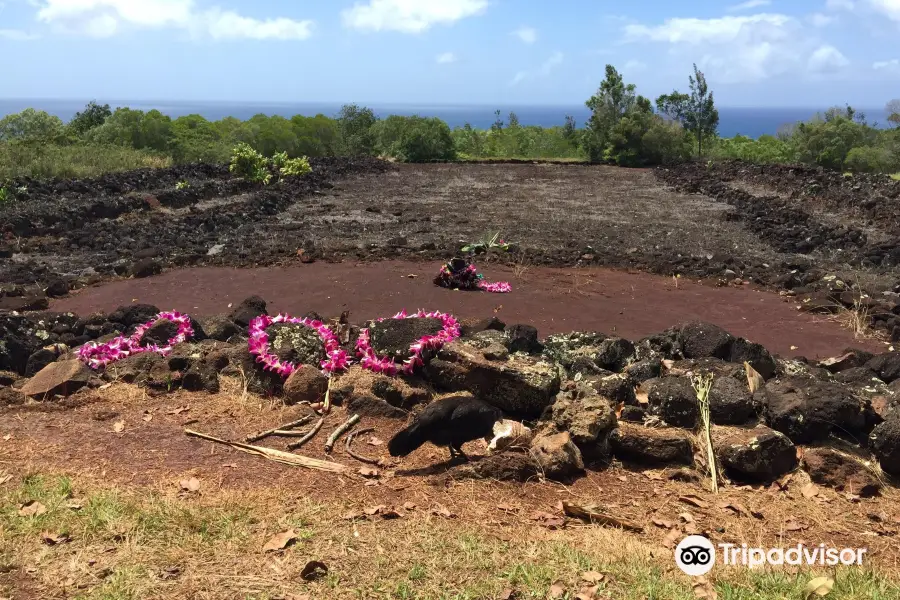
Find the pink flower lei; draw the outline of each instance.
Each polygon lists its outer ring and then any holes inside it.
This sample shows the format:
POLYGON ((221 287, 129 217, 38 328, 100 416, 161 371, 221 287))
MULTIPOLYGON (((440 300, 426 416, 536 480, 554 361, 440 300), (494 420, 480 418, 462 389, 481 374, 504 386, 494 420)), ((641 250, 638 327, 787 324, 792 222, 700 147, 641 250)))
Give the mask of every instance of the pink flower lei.
POLYGON ((485 282, 483 276, 477 272, 475 265, 463 259, 455 258, 442 266, 434 281, 436 285, 452 289, 475 290, 480 290, 493 293, 508 293, 512 291, 511 285, 507 282, 485 282))
POLYGON ((131 336, 119 336, 105 343, 90 342, 83 345, 78 351, 79 358, 92 368, 97 369, 132 355, 147 352, 155 352, 167 357, 174 345, 184 342, 194 335, 190 316, 174 311, 160 313, 151 320, 137 328, 131 336), (140 345, 144 334, 159 320, 167 320, 178 324, 178 333, 163 346, 153 344, 146 346, 140 345))
POLYGON ((285 377, 304 366, 282 361, 275 355, 269 352, 269 338, 265 330, 273 324, 288 323, 304 326, 315 330, 324 344, 327 358, 319 364, 324 373, 330 374, 346 369, 349 365, 349 361, 346 351, 342 350, 338 338, 322 321, 298 318, 280 314, 274 317, 267 315, 262 315, 253 319, 249 325, 249 336, 248 345, 250 353, 256 357, 256 361, 262 364, 264 369, 278 373, 285 377))
MULTIPOLYGON (((457 339, 461 335, 459 322, 451 315, 435 311, 428 313, 420 309, 416 314, 409 315, 403 310, 392 317, 393 319, 416 318, 433 318, 440 319, 443 325, 442 330, 434 335, 427 335, 410 345, 411 356, 400 367, 390 358, 378 356, 371 344, 370 332, 368 328, 362 330, 356 344, 357 354, 361 359, 360 364, 364 368, 377 373, 381 373, 391 376, 395 376, 400 372, 407 374, 412 374, 415 368, 424 364, 422 356, 424 349, 438 350, 445 344, 457 339)), ((376 321, 381 322, 386 319, 382 318, 376 321)))

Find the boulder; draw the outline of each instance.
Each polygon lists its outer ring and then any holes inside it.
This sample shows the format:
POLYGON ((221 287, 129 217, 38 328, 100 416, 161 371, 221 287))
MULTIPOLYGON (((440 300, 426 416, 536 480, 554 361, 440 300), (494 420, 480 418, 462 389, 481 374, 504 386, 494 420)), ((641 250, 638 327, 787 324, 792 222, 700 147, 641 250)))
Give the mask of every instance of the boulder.
POLYGON ((560 374, 556 365, 537 358, 520 354, 511 355, 507 361, 491 361, 486 359, 483 354, 464 341, 458 340, 445 346, 440 352, 437 359, 430 361, 426 368, 426 376, 438 387, 450 391, 470 391, 481 399, 498 407, 511 416, 528 417, 537 417, 552 403, 560 388, 560 374))
POLYGON ((162 265, 157 261, 151 258, 145 258, 135 262, 132 266, 131 271, 132 276, 136 278, 145 278, 160 274, 162 271, 162 265))
POLYGON ((261 366, 250 353, 246 344, 240 344, 226 351, 229 362, 228 367, 223 370, 223 374, 232 375, 242 377, 250 392, 266 396, 276 395, 281 392, 284 382, 282 376, 276 373, 265 370, 261 366))
POLYGON ((770 427, 786 434, 795 443, 806 444, 826 439, 832 432, 865 437, 868 420, 866 404, 841 385, 836 383, 819 381, 800 376, 791 376, 769 382, 764 389, 757 391, 758 397, 764 401, 766 418, 770 427))
POLYGON ((696 394, 690 382, 686 378, 676 377, 664 377, 646 382, 644 386, 648 393, 649 407, 650 413, 659 417, 668 425, 687 428, 694 428, 697 424, 699 417, 699 405, 696 394))
POLYGON ((900 476, 900 414, 894 412, 885 421, 874 428, 869 437, 869 444, 883 471, 895 476, 900 476))
POLYGON ((543 348, 541 344, 538 340, 538 330, 531 325, 517 324, 506 329, 508 351, 512 352, 539 353, 543 348))
POLYGON ((11 371, 0 371, 0 387, 10 386, 18 380, 20 379, 19 374, 11 371))
POLYGON ((43 295, 26 295, 28 296, 10 297, 9 296, 0 298, 0 310, 4 310, 14 312, 23 312, 47 310, 49 307, 49 299, 43 295))
POLYGON ((209 393, 217 393, 221 390, 217 371, 211 363, 203 360, 196 362, 183 372, 181 383, 181 387, 188 391, 205 391, 209 393))
POLYGON ((672 328, 663 332, 646 337, 638 341, 635 346, 637 360, 642 360, 650 358, 676 360, 684 357, 680 332, 679 328, 672 328))
POLYGON ((679 335, 683 354, 685 358, 701 358, 712 357, 726 360, 730 358, 735 339, 732 335, 717 325, 703 322, 691 322, 682 326, 679 335))
POLYGON ((170 340, 178 335, 179 325, 172 321, 165 319, 160 319, 153 324, 142 336, 141 341, 142 346, 156 345, 162 347, 167 346, 170 340))
POLYGON ((636 386, 644 382, 661 376, 662 368, 662 361, 658 358, 649 358, 634 363, 626 367, 625 372, 636 386))
POLYGON ((875 496, 881 488, 881 483, 869 467, 859 460, 853 457, 829 448, 809 448, 804 451, 802 463, 804 468, 814 482, 863 497, 875 496))
POLYGON ((741 425, 757 419, 760 409, 759 404, 750 393, 746 382, 742 382, 730 377, 715 378, 709 393, 710 413, 710 420, 717 425, 741 425))
POLYGON ((132 384, 145 384, 151 370, 156 364, 165 362, 167 360, 155 352, 142 352, 144 353, 135 354, 107 365, 103 373, 103 378, 109 381, 119 381, 132 384))
POLYGON ((691 438, 686 432, 672 428, 650 428, 635 424, 620 422, 618 427, 611 434, 609 439, 612 455, 624 462, 650 466, 655 466, 672 464, 693 465, 693 446, 691 438))
POLYGON ((614 408, 608 399, 601 396, 588 386, 580 385, 575 390, 559 392, 554 403, 549 409, 549 420, 558 432, 568 431, 572 440, 585 456, 593 458, 607 454, 607 439, 609 434, 616 425, 616 419, 614 408))
POLYGON ((224 342, 241 333, 241 328, 237 325, 226 315, 214 315, 212 316, 199 318, 198 321, 207 337, 211 339, 224 342))
POLYGON ((26 396, 42 399, 56 395, 69 396, 86 385, 91 376, 91 371, 83 362, 77 359, 51 363, 45 367, 27 382, 20 391, 26 396))
POLYGON ((69 283, 65 279, 59 278, 55 278, 49 282, 47 288, 44 290, 47 296, 55 298, 65 296, 69 291, 69 283))
POLYGON ((0 407, 7 406, 14 406, 23 404, 26 397, 19 390, 9 387, 2 387, 0 390, 0 407))
POLYGON ((40 371, 49 364, 56 361, 58 353, 51 349, 44 348, 35 352, 29 356, 25 371, 25 377, 31 377, 40 371))
POLYGON ((759 344, 748 341, 742 338, 737 338, 732 345, 728 359, 729 362, 741 364, 745 362, 749 363, 765 380, 769 380, 775 375, 777 368, 777 364, 775 360, 765 347, 759 344))
POLYGON ((146 377, 145 384, 149 388, 158 392, 170 393, 174 392, 180 388, 182 384, 184 375, 184 371, 174 371, 170 370, 166 360, 152 364, 146 377))
POLYGON ((848 370, 862 367, 875 356, 871 353, 860 350, 847 349, 842 356, 828 358, 819 362, 818 366, 824 368, 832 373, 840 373, 848 370))
POLYGON ((29 357, 53 340, 53 334, 47 329, 39 325, 26 316, 0 313, 0 370, 9 370, 20 374, 25 372, 29 357))
POLYGON ((608 399, 613 405, 624 404, 629 406, 633 406, 638 404, 635 393, 633 381, 627 374, 610 374, 603 376, 590 376, 582 379, 582 383, 590 387, 598 394, 608 399))
POLYGON ((595 359, 595 363, 601 368, 615 372, 620 372, 634 359, 635 353, 635 346, 631 341, 621 338, 609 338, 600 343, 595 359))
POLYGON ((505 333, 495 330, 487 330, 472 335, 465 340, 472 347, 480 350, 482 355, 488 360, 504 361, 508 359, 510 352, 507 345, 507 339, 505 333))
POLYGON ((259 316, 267 314, 267 305, 265 301, 258 296, 252 296, 243 300, 232 312, 229 316, 232 321, 240 327, 245 328, 249 326, 250 321, 259 316))
POLYGON ((846 369, 836 373, 834 379, 836 382, 855 387, 862 386, 883 386, 884 382, 880 379, 874 371, 865 366, 859 366, 846 369))
POLYGON ((644 408, 637 406, 623 406, 619 420, 624 421, 638 423, 642 423, 647 416, 644 408))
POLYGON ((347 402, 347 408, 349 413, 358 414, 363 417, 380 417, 396 419, 406 419, 409 414, 405 411, 396 407, 383 400, 372 395, 363 393, 352 395, 347 402))
POLYGON ((290 374, 283 385, 284 400, 286 405, 293 405, 303 402, 316 403, 322 401, 328 388, 328 378, 320 371, 314 367, 304 366, 290 374))
POLYGON ((778 478, 795 468, 797 464, 796 448, 789 438, 782 433, 763 426, 753 428, 713 427, 712 432, 713 444, 718 459, 729 477, 735 481, 758 482, 769 482, 778 478))
POLYGON ((900 379, 900 352, 895 351, 876 356, 866 363, 867 367, 876 373, 880 379, 889 384, 896 380, 900 379))
POLYGON ((443 326, 440 318, 414 317, 399 319, 386 319, 382 321, 373 323, 369 328, 369 334, 372 347, 377 355, 390 357, 398 364, 411 356, 410 346, 418 341, 421 337, 434 335, 440 332, 443 326))
POLYGON ((536 462, 541 472, 546 478, 558 480, 567 478, 580 473, 584 470, 582 455, 578 448, 573 442, 568 432, 563 432, 550 435, 539 435, 533 441, 529 453, 536 462))
POLYGON ((113 322, 120 323, 124 326, 126 331, 132 332, 136 326, 144 324, 151 321, 161 312, 159 308, 153 305, 145 304, 134 304, 121 306, 107 316, 107 320, 113 322))
POLYGON ((371 396, 384 401, 395 407, 407 410, 419 404, 426 404, 432 400, 433 393, 428 389, 419 385, 413 380, 402 377, 391 377, 366 370, 358 365, 352 365, 348 370, 333 381, 331 395, 332 402, 339 405, 347 402, 354 396, 371 396))
POLYGON ((474 318, 462 319, 460 322, 462 336, 470 336, 479 332, 491 330, 503 332, 507 325, 496 317, 491 317, 484 319, 472 319, 474 318))
POLYGON ((535 460, 525 453, 504 452, 499 454, 491 455, 457 466, 451 472, 452 480, 469 479, 523 482, 533 479, 540 474, 540 470, 535 460))

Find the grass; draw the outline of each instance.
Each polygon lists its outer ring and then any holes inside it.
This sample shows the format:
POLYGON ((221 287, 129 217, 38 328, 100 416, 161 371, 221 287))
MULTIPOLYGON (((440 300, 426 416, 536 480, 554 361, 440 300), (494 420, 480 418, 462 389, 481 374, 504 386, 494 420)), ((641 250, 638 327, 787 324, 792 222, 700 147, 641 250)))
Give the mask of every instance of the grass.
MULTIPOLYGON (((689 579, 676 571, 667 552, 650 548, 622 532, 598 527, 579 527, 553 532, 528 523, 488 528, 473 503, 473 514, 449 520, 429 514, 426 509, 407 511, 403 519, 349 522, 339 518, 348 508, 276 490, 224 490, 205 480, 200 495, 180 495, 171 481, 157 489, 122 489, 96 481, 35 473, 0 486, 0 568, 0 595, 19 596, 14 589, 4 588, 3 572, 27 572, 44 597, 72 597, 88 600, 126 600, 142 598, 247 598, 269 600, 289 594, 336 598, 374 598, 471 600, 498 597, 503 589, 515 589, 519 598, 545 598, 552 583, 562 581, 573 597, 579 590, 580 574, 591 569, 605 574, 599 597, 622 599, 688 600, 694 597, 689 579), (265 554, 260 548, 272 535, 292 527, 297 533, 297 542, 282 553, 265 554), (313 558, 329 565, 329 574, 318 582, 304 583, 296 575, 313 558), (46 505, 46 514, 22 518, 17 507, 33 499, 46 505), (41 532, 67 533, 72 541, 52 546, 41 543, 41 532)), ((721 600, 766 600, 774 598, 802 598, 804 585, 819 572, 791 574, 783 572, 730 569, 712 573, 721 600)), ((900 586, 870 569, 837 570, 832 598, 877 600, 900 597, 900 586)))
POLYGON ((37 178, 75 178, 94 177, 106 173, 149 167, 159 168, 168 166, 172 163, 170 158, 121 146, 80 144, 66 145, 28 143, 0 143, 0 180, 25 176, 37 178))
POLYGON ((892 179, 900 181, 900 173, 894 173, 896 174, 891 174, 890 176, 892 179))

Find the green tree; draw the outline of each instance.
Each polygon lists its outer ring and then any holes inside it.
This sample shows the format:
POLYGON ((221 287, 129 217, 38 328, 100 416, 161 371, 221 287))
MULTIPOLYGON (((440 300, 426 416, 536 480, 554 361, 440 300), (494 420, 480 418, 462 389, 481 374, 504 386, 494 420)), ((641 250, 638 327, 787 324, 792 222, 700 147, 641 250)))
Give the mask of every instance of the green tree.
POLYGON ((170 152, 175 162, 225 162, 229 160, 233 144, 223 139, 219 129, 212 123, 200 115, 194 114, 176 118, 172 123, 171 130, 170 152))
POLYGON ((900 99, 895 99, 888 102, 886 106, 887 121, 894 127, 900 127, 900 99))
POLYGON ((689 78, 690 94, 685 94, 675 91, 667 95, 661 95, 656 102, 657 108, 660 112, 681 123, 687 131, 691 132, 696 137, 698 146, 698 155, 703 156, 703 139, 711 139, 716 137, 719 121, 719 115, 714 102, 714 95, 709 89, 705 76, 694 63, 694 73, 689 78))
POLYGON ((85 107, 83 111, 77 113, 69 123, 69 127, 78 135, 82 135, 88 131, 104 124, 107 118, 109 118, 112 114, 109 104, 100 105, 92 100, 85 107))
POLYGON ((612 130, 621 119, 640 102, 641 107, 647 108, 650 102, 636 94, 636 86, 632 84, 625 84, 623 78, 612 65, 606 65, 606 75, 597 92, 585 103, 592 113, 586 125, 583 143, 591 161, 598 162, 605 159, 605 155, 612 130))
POLYGON ((339 136, 339 145, 340 153, 347 155, 370 155, 374 153, 376 140, 373 129, 378 120, 373 111, 366 107, 361 107, 355 104, 349 104, 342 107, 336 119, 339 136))
POLYGON ((48 140, 61 136, 63 131, 63 123, 61 119, 44 111, 38 111, 28 108, 19 113, 7 115, 0 122, 0 141, 29 140, 48 140))

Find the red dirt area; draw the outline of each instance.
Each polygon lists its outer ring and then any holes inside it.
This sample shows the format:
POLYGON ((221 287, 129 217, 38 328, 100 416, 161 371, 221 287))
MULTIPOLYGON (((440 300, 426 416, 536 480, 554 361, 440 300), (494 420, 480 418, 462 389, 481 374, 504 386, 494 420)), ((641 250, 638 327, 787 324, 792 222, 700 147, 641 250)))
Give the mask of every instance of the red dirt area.
POLYGON ((479 267, 488 281, 509 280, 514 288, 511 294, 455 291, 437 287, 431 282, 440 265, 397 261, 373 263, 325 263, 256 269, 202 268, 169 271, 153 278, 122 280, 87 289, 53 302, 51 309, 85 314, 109 310, 138 301, 199 316, 227 312, 247 296, 259 295, 269 303, 269 311, 301 315, 313 310, 328 318, 348 309, 354 322, 391 315, 402 309, 448 310, 460 318, 496 316, 508 324, 525 323, 536 326, 542 335, 571 331, 599 331, 635 340, 690 320, 707 320, 784 356, 800 355, 815 358, 834 355, 849 347, 883 351, 883 343, 858 338, 834 321, 799 312, 795 302, 748 286, 719 288, 665 277, 597 268, 576 269, 532 267, 523 273, 503 267, 479 267))

